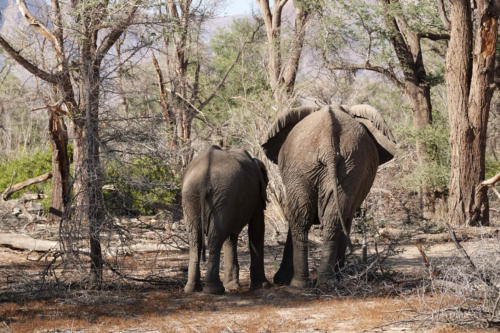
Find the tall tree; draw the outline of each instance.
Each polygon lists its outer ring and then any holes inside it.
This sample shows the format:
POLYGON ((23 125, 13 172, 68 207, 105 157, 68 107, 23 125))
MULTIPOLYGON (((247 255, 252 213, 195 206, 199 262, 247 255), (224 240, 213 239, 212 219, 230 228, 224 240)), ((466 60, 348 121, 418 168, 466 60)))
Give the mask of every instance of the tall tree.
POLYGON ((164 70, 160 66, 156 57, 152 53, 152 61, 156 70, 160 94, 160 103, 163 109, 165 119, 172 124, 173 132, 172 142, 176 145, 184 144, 187 148, 188 153, 184 158, 184 163, 188 162, 190 158, 191 129, 193 120, 213 99, 224 85, 229 74, 239 60, 244 49, 248 43, 252 42, 258 29, 254 31, 250 39, 242 43, 235 57, 215 83, 201 87, 205 76, 209 74, 205 65, 208 61, 201 38, 202 26, 212 14, 213 8, 209 1, 200 0, 196 2, 189 0, 178 1, 166 0, 165 8, 159 7, 159 14, 167 23, 162 32, 163 38, 163 48, 166 56, 164 70))
POLYGON ((450 39, 446 59, 446 80, 448 111, 450 124, 451 167, 448 204, 448 221, 455 225, 489 225, 489 206, 486 188, 479 185, 485 176, 485 157, 487 125, 491 99, 494 87, 494 75, 496 44, 498 35, 499 1, 476 0, 472 9, 470 0, 450 0, 449 20, 450 24, 450 39))
MULTIPOLYGON (((437 9, 430 6, 428 1, 406 4, 407 7, 418 6, 414 9, 404 8, 405 4, 398 0, 379 0, 378 3, 364 1, 340 1, 330 4, 327 11, 323 13, 323 28, 325 40, 321 42, 322 54, 328 69, 351 71, 365 70, 380 73, 392 82, 396 86, 403 91, 411 107, 413 118, 413 125, 416 130, 423 130, 432 123, 431 87, 434 79, 429 75, 425 64, 422 43, 425 38, 434 41, 450 39, 446 30, 436 24, 438 14, 437 9), (348 42, 348 47, 353 47, 357 56, 353 57, 349 49, 345 50, 339 50, 340 38, 345 38, 348 42), (419 12, 418 20, 425 21, 430 24, 412 24, 416 19, 407 12, 419 12), (352 22, 340 22, 350 12, 355 23, 353 28, 352 22), (353 34, 349 34, 348 30, 358 30, 353 34), (423 17, 423 12, 428 13, 423 17), (357 62, 352 60, 358 58, 357 62), (384 23, 381 27, 380 22, 384 23)), ((425 152, 421 144, 417 141, 417 154, 420 165, 426 162, 425 152)))
POLYGON ((283 33, 283 9, 289 0, 284 0, 274 1, 272 8, 269 0, 257 0, 265 24, 268 44, 268 70, 269 80, 275 99, 278 109, 282 109, 285 105, 288 99, 293 93, 306 33, 307 24, 312 15, 321 5, 321 1, 301 0, 297 0, 293 1, 295 9, 295 22, 290 44, 287 47, 288 52, 284 52, 284 41, 285 37, 283 33))
MULTIPOLYGON (((88 234, 91 262, 91 283, 96 287, 100 287, 102 280, 102 255, 100 241, 100 232, 104 216, 99 153, 99 104, 102 66, 104 58, 130 24, 142 0, 126 1, 89 1, 73 0, 69 2, 50 1, 48 22, 44 23, 31 12, 24 0, 18 0, 19 10, 30 26, 50 43, 55 62, 46 61, 46 68, 23 55, 21 51, 15 49, 4 37, 0 36, 0 44, 9 55, 28 71, 48 84, 61 101, 58 106, 66 106, 62 113, 67 113, 73 131, 74 163, 74 190, 77 206, 75 219, 79 218, 81 224, 88 225, 88 234), (74 44, 76 49, 70 49, 74 44)), ((49 128, 65 131, 57 116, 51 117, 54 125, 49 128)), ((62 147, 65 134, 58 132, 51 136, 62 147)), ((63 110, 59 107, 51 110, 63 110)), ((62 151, 54 150, 57 154, 62 151)))

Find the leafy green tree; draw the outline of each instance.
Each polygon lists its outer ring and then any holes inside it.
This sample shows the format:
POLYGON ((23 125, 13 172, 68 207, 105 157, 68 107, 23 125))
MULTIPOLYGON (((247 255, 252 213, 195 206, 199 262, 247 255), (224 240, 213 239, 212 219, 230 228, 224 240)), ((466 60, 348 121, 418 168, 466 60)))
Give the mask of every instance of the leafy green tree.
MULTIPOLYGON (((432 123, 431 87, 443 82, 443 62, 442 58, 444 45, 442 41, 449 38, 440 21, 436 4, 431 0, 418 1, 380 0, 376 2, 363 0, 341 1, 330 2, 323 12, 318 33, 320 37, 317 46, 322 55, 327 68, 333 71, 349 71, 353 73, 360 71, 371 71, 381 74, 405 94, 412 109, 413 125, 416 130, 423 130, 432 123), (435 63, 434 58, 442 59, 440 63, 435 63)), ((417 140, 417 154, 421 164, 425 163, 427 157, 422 142, 417 140)))
POLYGON ((241 19, 233 22, 230 27, 219 29, 210 42, 210 49, 213 53, 210 66, 214 75, 209 76, 210 81, 205 84, 209 87, 217 83, 214 79, 223 75, 227 69, 231 65, 241 52, 239 59, 234 65, 233 70, 229 73, 225 84, 220 90, 207 110, 207 116, 214 119, 220 123, 226 121, 230 116, 229 112, 231 109, 241 107, 245 100, 254 98, 257 95, 270 88, 269 85, 262 55, 265 47, 264 40, 265 37, 264 32, 259 22, 252 19, 241 19), (248 43, 243 51, 240 48, 246 43, 248 43), (253 41, 248 44, 249 40, 253 41))

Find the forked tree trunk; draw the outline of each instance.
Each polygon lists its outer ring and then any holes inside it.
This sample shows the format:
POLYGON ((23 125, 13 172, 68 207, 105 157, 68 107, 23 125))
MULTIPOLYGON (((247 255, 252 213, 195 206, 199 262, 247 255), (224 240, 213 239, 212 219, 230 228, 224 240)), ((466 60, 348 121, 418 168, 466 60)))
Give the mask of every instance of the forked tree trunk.
POLYGON ((485 156, 487 124, 492 92, 495 52, 495 47, 498 31, 498 12, 491 2, 480 0, 476 1, 477 9, 478 31, 473 44, 473 36, 472 11, 469 0, 453 0, 450 9, 451 32, 446 61, 446 80, 448 109, 450 124, 451 170, 449 189, 450 193, 448 201, 449 210, 448 221, 454 225, 489 225, 488 200, 485 189, 481 190, 475 195, 475 189, 485 177, 485 156))
POLYGON ((68 139, 67 129, 64 120, 56 114, 55 110, 49 110, 49 137, 52 149, 52 188, 51 205, 49 210, 48 221, 59 222, 65 216, 70 200, 70 162, 67 149, 68 139))

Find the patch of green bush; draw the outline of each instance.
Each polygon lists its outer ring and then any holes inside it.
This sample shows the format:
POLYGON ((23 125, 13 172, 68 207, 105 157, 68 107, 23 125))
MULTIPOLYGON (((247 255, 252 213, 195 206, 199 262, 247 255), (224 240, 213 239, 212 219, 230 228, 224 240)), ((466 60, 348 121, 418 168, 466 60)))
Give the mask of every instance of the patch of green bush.
POLYGON ((485 179, 488 179, 494 176, 499 172, 500 172, 500 161, 495 160, 493 156, 486 156, 485 163, 485 179))
MULTIPOLYGON (((0 192, 5 191, 11 184, 15 184, 31 178, 36 177, 51 171, 51 151, 46 152, 38 151, 34 153, 25 152, 13 159, 0 163, 0 192)), ((22 190, 12 194, 11 198, 20 198, 25 192, 42 193, 48 195, 50 198, 51 192, 51 181, 50 179, 44 182, 32 185, 22 190)), ((49 199, 42 200, 42 204, 47 211, 51 200, 49 199)))
POLYGON ((426 163, 421 165, 416 162, 412 170, 403 180, 403 185, 417 191, 422 188, 433 190, 444 190, 448 188, 451 159, 449 143, 449 129, 445 118, 435 117, 434 123, 423 130, 416 130, 409 122, 399 127, 394 131, 398 141, 404 149, 416 150, 416 143, 419 142, 424 152, 426 163))
POLYGON ((166 163, 147 157, 139 157, 127 163, 115 161, 108 163, 105 168, 105 184, 110 184, 114 185, 115 190, 108 191, 104 191, 104 197, 107 208, 116 214, 133 215, 148 215, 155 214, 159 208, 166 208, 174 202, 179 191, 180 185, 180 180, 166 163))

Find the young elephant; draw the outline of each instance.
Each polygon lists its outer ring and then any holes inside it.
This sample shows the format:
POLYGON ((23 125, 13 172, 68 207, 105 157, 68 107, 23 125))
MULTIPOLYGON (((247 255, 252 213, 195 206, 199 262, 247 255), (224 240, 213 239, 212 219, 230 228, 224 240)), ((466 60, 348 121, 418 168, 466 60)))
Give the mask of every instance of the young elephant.
POLYGON ((260 160, 253 158, 244 150, 225 150, 213 145, 209 150, 196 157, 188 166, 184 174, 182 188, 182 201, 184 217, 189 233, 190 252, 189 257, 188 280, 184 290, 188 292, 201 291, 200 270, 200 256, 204 251, 205 242, 203 238, 207 237, 209 254, 207 270, 203 291, 207 293, 220 294, 224 292, 224 288, 235 289, 239 286, 239 267, 236 253, 238 236, 243 227, 248 224, 249 244, 251 259, 250 271, 251 287, 258 288, 269 284, 264 273, 263 253, 264 241, 264 211, 266 204, 266 189, 268 181, 265 166, 260 160), (224 286, 219 277, 220 251, 224 243, 224 286))

